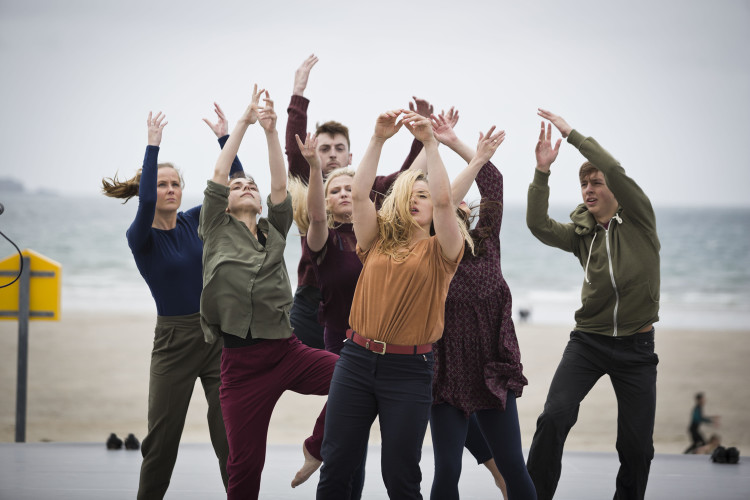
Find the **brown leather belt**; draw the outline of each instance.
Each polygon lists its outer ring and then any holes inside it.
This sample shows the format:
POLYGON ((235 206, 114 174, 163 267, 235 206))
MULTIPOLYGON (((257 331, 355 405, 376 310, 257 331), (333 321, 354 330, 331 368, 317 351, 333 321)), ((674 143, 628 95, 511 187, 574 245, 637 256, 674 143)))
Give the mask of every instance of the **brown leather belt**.
POLYGON ((425 354, 432 351, 432 344, 414 345, 404 345, 388 344, 382 341, 365 338, 349 328, 346 332, 346 337, 356 344, 363 347, 368 350, 377 354, 407 354, 411 355, 418 354, 425 354))

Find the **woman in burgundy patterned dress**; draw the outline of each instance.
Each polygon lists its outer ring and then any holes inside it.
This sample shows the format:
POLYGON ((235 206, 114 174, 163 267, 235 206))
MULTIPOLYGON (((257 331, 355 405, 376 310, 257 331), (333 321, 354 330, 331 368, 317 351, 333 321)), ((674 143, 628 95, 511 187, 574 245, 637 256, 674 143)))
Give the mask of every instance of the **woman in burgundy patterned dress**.
MULTIPOLYGON (((462 200, 475 178, 481 197, 478 223, 471 233, 475 243, 475 256, 467 251, 450 285, 445 307, 445 323, 443 337, 434 344, 435 374, 433 385, 433 404, 430 423, 435 457, 435 472, 430 499, 457 498, 462 456, 471 417, 475 417, 500 472, 506 481, 508 497, 512 499, 536 499, 536 493, 525 466, 522 448, 516 402, 527 382, 522 372, 519 348, 511 315, 512 307, 511 293, 501 271, 499 235, 502 221, 503 181, 501 173, 489 160, 505 136, 488 132, 487 137, 480 136, 476 158, 473 149, 458 140, 445 116, 437 116, 432 127, 436 138, 471 163, 452 182, 453 200, 462 200), (486 141, 489 136, 497 137, 496 142, 486 141), (476 162, 478 157, 487 163, 476 162)), ((461 206, 468 214, 469 210, 462 202, 461 206)))

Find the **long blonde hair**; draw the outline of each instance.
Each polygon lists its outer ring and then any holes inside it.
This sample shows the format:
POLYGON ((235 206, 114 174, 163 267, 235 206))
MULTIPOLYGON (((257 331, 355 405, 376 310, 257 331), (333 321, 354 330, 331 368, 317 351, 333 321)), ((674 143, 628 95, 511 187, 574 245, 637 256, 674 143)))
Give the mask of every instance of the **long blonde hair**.
MULTIPOLYGON (((405 260, 408 256, 411 231, 413 227, 418 225, 411 213, 411 201, 413 186, 418 181, 428 182, 426 175, 422 170, 409 170, 400 174, 389 190, 377 215, 379 238, 377 245, 377 251, 390 257, 399 262, 405 260)), ((473 254, 473 242, 465 223, 457 213, 455 213, 456 220, 463 238, 473 254)))
MULTIPOLYGON (((305 235, 309 228, 309 215, 307 207, 308 185, 298 177, 290 175, 287 188, 292 196, 293 216, 294 221, 298 228, 301 235, 305 235)), ((355 173, 353 169, 346 167, 341 167, 330 172, 326 178, 324 184, 324 198, 327 198, 329 183, 335 178, 340 176, 347 175, 353 178, 355 173)), ((329 228, 335 228, 337 224, 330 211, 326 208, 327 220, 327 224, 329 228)))
MULTIPOLYGON (((132 178, 121 181, 118 178, 116 173, 114 177, 102 178, 102 191, 105 196, 121 199, 124 199, 123 203, 125 203, 135 196, 139 195, 139 188, 142 171, 140 167, 132 178)), ((179 176, 181 185, 184 189, 184 180, 180 171, 172 163, 167 162, 157 164, 157 169, 166 168, 171 168, 175 170, 179 176)))

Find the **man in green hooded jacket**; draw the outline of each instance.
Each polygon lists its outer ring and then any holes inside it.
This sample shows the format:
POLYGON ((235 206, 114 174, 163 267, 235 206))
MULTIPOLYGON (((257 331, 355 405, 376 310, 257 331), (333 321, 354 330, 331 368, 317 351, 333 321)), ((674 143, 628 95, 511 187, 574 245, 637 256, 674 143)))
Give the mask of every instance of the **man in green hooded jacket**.
POLYGON ((555 374, 530 448, 527 466, 540 499, 552 499, 560 476, 563 447, 569 431, 576 422, 580 403, 601 376, 609 374, 618 403, 618 427, 616 447, 621 465, 616 480, 616 499, 644 499, 653 452, 653 434, 656 399, 656 369, 658 358, 654 351, 654 324, 658 319, 660 279, 659 242, 654 211, 648 198, 614 158, 591 137, 586 137, 568 125, 563 118, 540 108, 538 114, 551 122, 568 142, 577 148, 587 160, 579 170, 583 202, 571 214, 572 222, 564 224, 549 218, 548 211, 550 166, 556 159, 562 139, 552 146, 550 125, 542 122, 540 137, 536 147, 536 171, 528 192, 527 224, 534 236, 546 244, 573 253, 582 265, 584 276, 581 294, 582 306, 575 313, 576 324, 555 374))

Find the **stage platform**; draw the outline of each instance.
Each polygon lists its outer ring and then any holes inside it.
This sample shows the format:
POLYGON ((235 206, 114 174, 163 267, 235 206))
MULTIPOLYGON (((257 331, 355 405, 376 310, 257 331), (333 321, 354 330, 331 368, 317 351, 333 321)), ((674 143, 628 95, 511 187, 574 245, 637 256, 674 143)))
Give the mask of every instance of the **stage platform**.
MULTIPOLYGON (((0 443, 0 500, 96 500, 135 499, 141 458, 140 451, 117 450, 107 451, 104 444, 82 443, 0 443)), ((689 500, 750 500, 750 466, 741 459, 738 465, 713 464, 707 456, 657 455, 652 463, 647 495, 648 499, 689 500)), ((562 476, 555 499, 563 500, 600 500, 613 498, 615 477, 619 464, 615 453, 568 452, 564 454, 562 476)), ((178 500, 208 500, 225 498, 215 457, 209 444, 187 444, 181 446, 176 466, 166 498, 178 500)), ((273 500, 294 499, 314 499, 318 472, 306 483, 295 489, 290 488, 290 481, 302 463, 301 445, 270 445, 268 450, 262 484, 260 498, 273 500)), ((461 499, 478 499, 501 498, 490 475, 483 466, 477 466, 470 455, 465 452, 460 488, 461 499)), ((373 444, 369 450, 363 500, 388 499, 380 473, 380 447, 373 444)), ((422 469, 423 473, 422 494, 428 499, 433 473, 432 447, 423 448, 422 469)))

